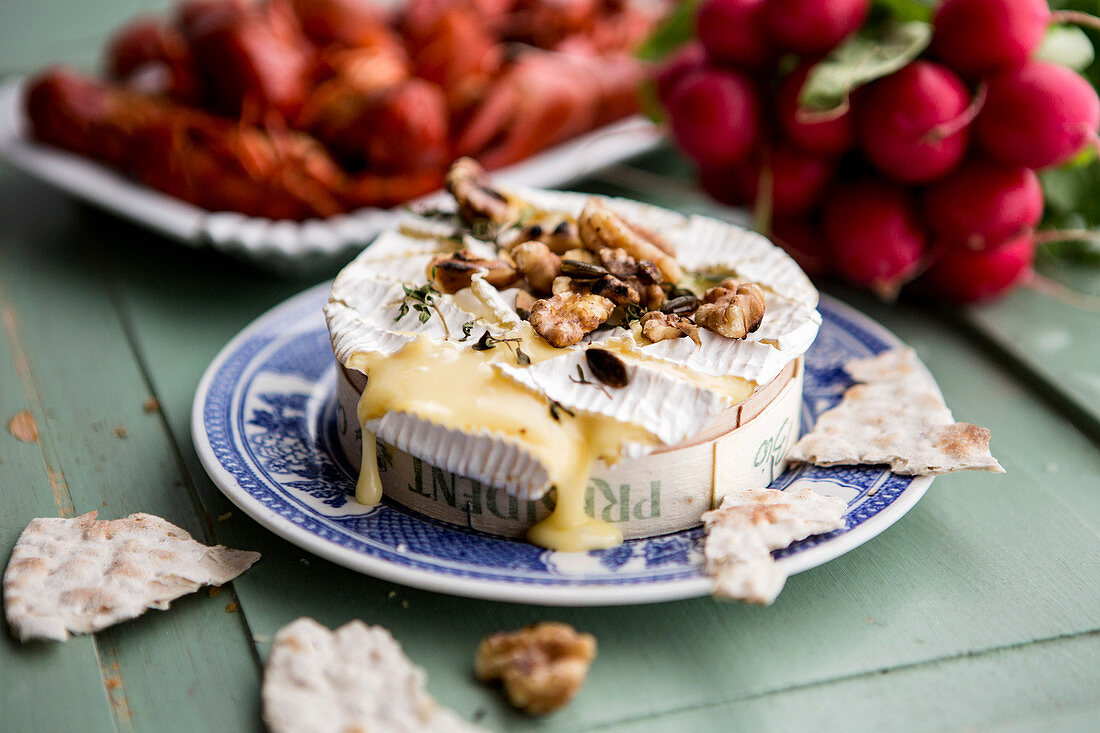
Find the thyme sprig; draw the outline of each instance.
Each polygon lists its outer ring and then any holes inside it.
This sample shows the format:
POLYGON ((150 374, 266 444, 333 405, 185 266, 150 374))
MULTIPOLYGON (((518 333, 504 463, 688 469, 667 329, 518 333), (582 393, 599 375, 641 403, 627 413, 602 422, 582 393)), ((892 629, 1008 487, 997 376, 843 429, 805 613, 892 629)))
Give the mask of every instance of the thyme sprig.
POLYGON ((499 344, 504 344, 512 353, 517 363, 521 366, 529 366, 531 363, 530 357, 524 352, 518 344, 523 341, 519 338, 499 338, 493 337, 487 329, 480 338, 472 347, 476 351, 486 351, 494 348, 499 344))
POLYGON ((418 313, 418 319, 421 324, 427 323, 433 312, 438 315, 447 339, 451 338, 449 328, 443 315, 438 306, 438 298, 441 294, 430 282, 415 288, 408 285, 403 285, 404 297, 394 321, 399 321, 409 313, 411 309, 418 313))
POLYGON ((575 417, 575 413, 562 405, 561 403, 552 399, 549 402, 549 409, 551 417, 556 421, 560 421, 560 412, 563 412, 571 417, 575 417))
POLYGON ((569 377, 570 381, 578 384, 594 386, 599 389, 611 400, 612 396, 603 385, 588 380, 584 373, 583 369, 580 364, 576 364, 577 377, 569 377))

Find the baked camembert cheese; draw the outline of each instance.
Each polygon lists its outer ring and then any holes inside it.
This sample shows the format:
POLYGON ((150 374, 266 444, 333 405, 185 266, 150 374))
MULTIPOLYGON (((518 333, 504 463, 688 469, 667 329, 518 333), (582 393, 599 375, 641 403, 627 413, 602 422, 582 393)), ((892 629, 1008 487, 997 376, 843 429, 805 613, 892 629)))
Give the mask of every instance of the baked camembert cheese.
MULTIPOLYGON (((794 384, 800 357, 814 340, 820 323, 816 290, 794 262, 764 237, 711 218, 683 215, 630 201, 559 192, 496 189, 473 160, 458 160, 448 176, 449 201, 402 216, 396 228, 382 235, 336 277, 325 313, 342 380, 359 383, 357 413, 362 449, 356 500, 367 505, 379 503, 386 487, 377 467, 387 462, 378 445, 414 456, 429 466, 531 503, 550 495, 553 510, 528 528, 528 540, 549 549, 576 551, 611 547, 623 541, 621 530, 585 511, 592 474, 688 443, 769 385, 794 384)), ((722 500, 712 493, 692 521, 722 500)))

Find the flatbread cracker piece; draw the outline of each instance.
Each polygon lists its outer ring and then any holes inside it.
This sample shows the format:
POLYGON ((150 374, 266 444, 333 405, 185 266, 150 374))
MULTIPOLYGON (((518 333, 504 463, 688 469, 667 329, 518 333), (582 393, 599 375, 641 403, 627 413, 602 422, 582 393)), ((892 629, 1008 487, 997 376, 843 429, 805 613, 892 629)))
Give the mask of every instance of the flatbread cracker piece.
POLYGON ((747 489, 727 495, 719 508, 703 514, 706 536, 704 551, 707 573, 715 579, 714 596, 760 605, 771 605, 785 584, 788 574, 772 557, 771 551, 784 548, 807 537, 844 528, 847 505, 843 500, 814 492, 810 487, 799 490, 747 489))
POLYGON ((148 608, 167 610, 171 601, 204 585, 220 585, 234 579, 260 558, 259 553, 207 546, 193 540, 186 531, 158 517, 139 513, 122 519, 97 521, 95 510, 77 518, 36 518, 30 522, 21 534, 11 554, 3 580, 5 613, 11 630, 20 640, 42 639, 65 641, 71 634, 90 633, 142 614, 148 608))
POLYGON ((484 730, 467 722, 451 711, 438 707, 427 692, 425 672, 409 660, 387 629, 354 620, 333 631, 311 619, 302 617, 278 630, 266 664, 262 690, 264 721, 271 733, 345 733, 351 731, 378 733, 409 733, 425 731, 471 732, 484 730))
POLYGON ((864 464, 888 464, 894 473, 909 475, 940 474, 965 470, 983 470, 1000 473, 1005 471, 989 451, 990 430, 965 423, 956 423, 931 377, 921 365, 911 348, 889 350, 873 358, 856 360, 845 365, 845 370, 859 383, 848 389, 838 405, 820 416, 812 431, 805 435, 791 450, 789 459, 824 466, 864 464))

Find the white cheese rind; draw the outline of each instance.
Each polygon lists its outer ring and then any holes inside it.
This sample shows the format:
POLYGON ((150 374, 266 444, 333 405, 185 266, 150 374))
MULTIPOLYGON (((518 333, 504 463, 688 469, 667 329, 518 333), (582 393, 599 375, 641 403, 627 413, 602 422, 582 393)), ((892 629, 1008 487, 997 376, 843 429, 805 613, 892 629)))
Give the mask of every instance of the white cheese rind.
POLYGON ((642 426, 658 437, 665 445, 674 445, 698 433, 701 427, 732 405, 729 397, 644 366, 627 366, 628 386, 617 388, 604 386, 587 365, 584 352, 579 351, 528 367, 519 367, 507 364, 493 364, 497 370, 531 390, 543 394, 572 411, 608 416, 619 422, 642 426), (589 384, 579 384, 578 367, 589 384))
POLYGON ((408 301, 410 307, 405 315, 400 316, 401 304, 407 301, 402 282, 375 279, 372 270, 368 270, 357 277, 338 278, 333 287, 329 302, 339 302, 354 311, 362 321, 377 330, 392 333, 425 334, 434 340, 441 341, 449 335, 460 339, 463 324, 476 318, 474 314, 455 306, 454 299, 446 296, 436 296, 436 302, 425 322, 421 320, 421 314, 411 307, 413 300, 408 301))
POLYGON ((677 236, 669 237, 677 246, 677 257, 684 270, 701 270, 709 268, 730 269, 739 277, 758 284, 783 297, 815 308, 820 296, 807 276, 788 255, 762 235, 708 217, 692 216, 688 228, 677 236))
POLYGON ((342 364, 348 364, 356 353, 370 352, 388 355, 395 353, 415 338, 413 335, 393 332, 382 329, 368 322, 361 317, 358 311, 341 302, 333 301, 326 305, 324 311, 330 331, 333 350, 337 360, 342 364))
POLYGON ((427 463, 453 473, 504 489, 521 499, 536 500, 545 494, 548 488, 549 471, 539 460, 512 441, 486 431, 466 433, 439 425, 407 413, 389 413, 381 418, 366 422, 365 429, 400 450, 420 458, 427 463))

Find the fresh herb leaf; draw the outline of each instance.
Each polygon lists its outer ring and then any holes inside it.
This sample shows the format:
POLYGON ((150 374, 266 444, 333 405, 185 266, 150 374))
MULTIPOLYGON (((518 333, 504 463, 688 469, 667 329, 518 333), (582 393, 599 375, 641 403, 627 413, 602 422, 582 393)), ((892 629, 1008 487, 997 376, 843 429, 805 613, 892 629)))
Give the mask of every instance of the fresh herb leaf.
POLYGON ((495 348, 497 344, 504 344, 513 354, 518 364, 522 366, 527 366, 531 364, 530 357, 517 345, 523 341, 519 338, 494 338, 487 329, 477 342, 471 347, 475 350, 480 351, 486 351, 495 348))
POLYGON ((648 311, 644 306, 628 303, 623 306, 624 314, 624 318, 622 324, 624 327, 628 327, 632 323, 641 319, 648 311))
POLYGON ((874 0, 874 6, 899 21, 916 21, 931 22, 933 15, 933 10, 937 0, 874 0))
POLYGON ((577 377, 569 377, 570 381, 579 384, 593 386, 599 389, 610 399, 611 395, 604 386, 588 380, 585 375, 581 366, 577 363, 576 367, 577 373, 577 377))
POLYGON ((477 342, 471 347, 477 351, 486 351, 495 348, 497 340, 491 336, 488 330, 486 330, 477 342))
POLYGON ((679 47, 693 38, 695 34, 695 16, 699 0, 683 0, 676 7, 637 50, 636 55, 640 58, 647 61, 656 61, 665 57, 679 47))
POLYGON ((555 400, 549 400, 549 409, 551 417, 556 421, 560 421, 560 412, 563 412, 571 417, 575 417, 575 413, 562 405, 555 400))
POLYGON ((917 21, 903 22, 888 20, 881 23, 868 25, 836 48, 822 61, 812 67, 799 96, 799 108, 822 115, 839 114, 848 108, 850 95, 856 88, 893 73, 907 65, 928 47, 932 37, 931 24, 917 21))
POLYGON ((430 282, 418 287, 413 287, 406 284, 402 286, 405 295, 394 321, 399 321, 409 313, 410 307, 418 313, 418 319, 421 324, 427 323, 431 316, 433 311, 438 315, 447 338, 450 338, 449 328, 444 317, 438 308, 438 298, 441 294, 430 282))

